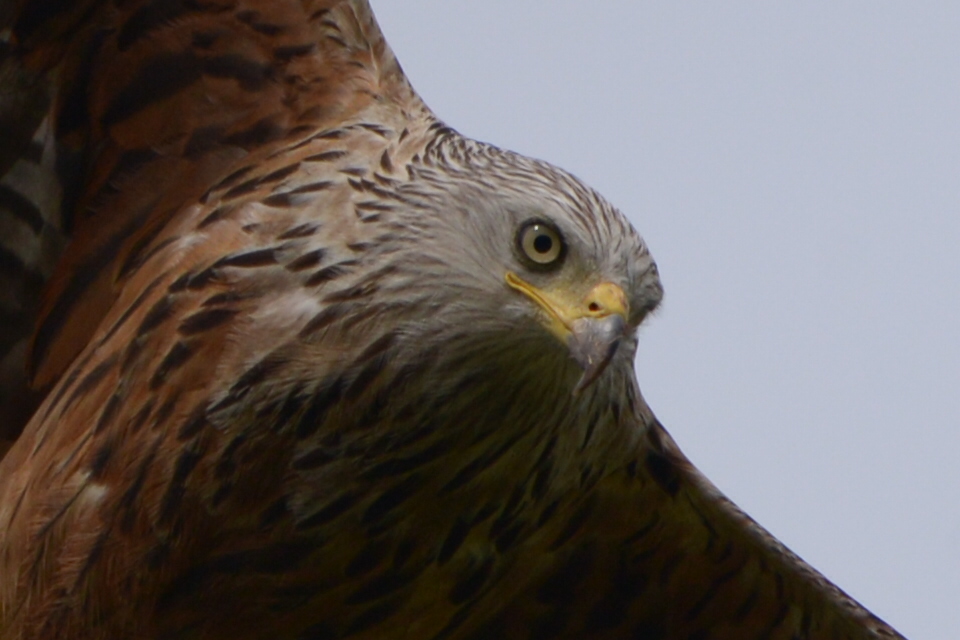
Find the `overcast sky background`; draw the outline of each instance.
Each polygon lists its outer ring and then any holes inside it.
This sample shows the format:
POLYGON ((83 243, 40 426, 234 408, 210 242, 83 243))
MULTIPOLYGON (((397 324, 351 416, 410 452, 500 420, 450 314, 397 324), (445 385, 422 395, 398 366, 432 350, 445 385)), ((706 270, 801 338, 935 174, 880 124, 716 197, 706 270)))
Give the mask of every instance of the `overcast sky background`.
POLYGON ((627 0, 593 2, 512 0, 372 0, 382 27, 415 87, 439 116, 462 133, 556 163, 586 180, 626 212, 651 247, 667 291, 662 311, 643 328, 636 370, 647 400, 690 458, 731 498, 800 555, 911 639, 954 639, 960 628, 960 114, 960 2, 865 1, 676 3, 627 0))

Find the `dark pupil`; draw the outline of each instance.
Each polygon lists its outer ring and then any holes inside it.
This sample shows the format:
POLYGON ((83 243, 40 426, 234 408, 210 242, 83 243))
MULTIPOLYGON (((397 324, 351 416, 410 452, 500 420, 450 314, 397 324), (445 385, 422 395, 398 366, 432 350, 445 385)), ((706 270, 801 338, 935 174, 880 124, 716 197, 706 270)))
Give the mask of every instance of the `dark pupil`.
POLYGON ((536 251, 541 254, 548 253, 552 249, 553 243, 552 239, 549 236, 541 234, 536 237, 533 242, 533 246, 536 251))

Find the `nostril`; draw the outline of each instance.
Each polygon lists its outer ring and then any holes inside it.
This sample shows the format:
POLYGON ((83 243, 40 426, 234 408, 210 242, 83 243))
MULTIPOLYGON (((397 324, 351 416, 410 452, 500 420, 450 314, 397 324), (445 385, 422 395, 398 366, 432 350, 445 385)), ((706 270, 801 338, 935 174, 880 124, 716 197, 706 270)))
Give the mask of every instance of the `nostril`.
POLYGON ((581 304, 582 314, 596 319, 604 318, 613 314, 620 315, 626 318, 629 314, 629 305, 624 292, 619 286, 609 282, 602 282, 591 289, 583 296, 581 304))

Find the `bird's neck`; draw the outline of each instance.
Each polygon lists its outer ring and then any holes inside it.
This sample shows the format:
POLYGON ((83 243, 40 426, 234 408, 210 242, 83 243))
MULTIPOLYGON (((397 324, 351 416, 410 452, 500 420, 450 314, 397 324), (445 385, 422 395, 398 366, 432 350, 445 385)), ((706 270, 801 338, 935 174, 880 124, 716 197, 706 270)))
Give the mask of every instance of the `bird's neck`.
MULTIPOLYGON (((352 372, 349 378, 325 382, 319 393, 336 395, 336 405, 312 424, 290 427, 311 434, 299 443, 291 466, 300 473, 301 503, 321 509, 330 502, 329 486, 346 487, 356 495, 369 495, 367 508, 380 496, 406 487, 404 517, 436 519, 487 517, 495 513, 520 512, 533 523, 577 496, 582 496, 606 476, 620 472, 637 458, 646 422, 652 419, 628 367, 614 367, 581 395, 571 393, 579 372, 561 359, 543 382, 535 369, 543 363, 529 362, 529 369, 512 354, 492 352, 476 363, 465 361, 431 363, 428 355, 407 366, 389 357, 352 372)), ((367 519, 374 529, 396 522, 396 513, 383 514, 383 522, 372 516, 367 519)), ((308 520, 314 511, 305 509, 301 516, 308 520)))

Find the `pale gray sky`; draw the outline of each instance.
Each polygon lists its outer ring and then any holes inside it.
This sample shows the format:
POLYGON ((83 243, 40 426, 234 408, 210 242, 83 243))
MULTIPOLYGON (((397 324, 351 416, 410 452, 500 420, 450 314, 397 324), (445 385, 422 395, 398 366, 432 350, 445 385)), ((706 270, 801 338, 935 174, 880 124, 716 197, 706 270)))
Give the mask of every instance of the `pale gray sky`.
POLYGON ((643 330, 637 368, 645 397, 691 459, 726 493, 789 546, 911 639, 954 639, 960 626, 960 157, 960 4, 954 1, 660 2, 625 0, 592 2, 512 0, 372 0, 382 26, 414 85, 440 117, 465 134, 556 163, 591 183, 628 214, 650 245, 666 286, 665 305, 643 330))

